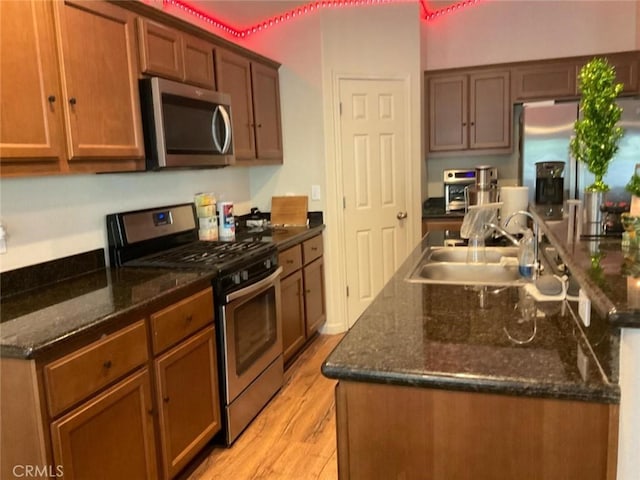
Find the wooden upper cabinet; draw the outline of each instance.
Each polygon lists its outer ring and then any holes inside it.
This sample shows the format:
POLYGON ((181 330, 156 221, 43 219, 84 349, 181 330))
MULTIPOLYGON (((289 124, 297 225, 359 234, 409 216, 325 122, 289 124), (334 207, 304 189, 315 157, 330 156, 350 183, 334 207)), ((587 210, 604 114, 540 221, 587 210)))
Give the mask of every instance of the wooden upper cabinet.
POLYGON ((211 89, 215 89, 214 63, 213 54, 213 45, 199 38, 184 34, 183 39, 184 73, 184 80, 185 82, 211 89))
POLYGON ((218 90, 230 94, 236 162, 241 165, 272 164, 282 163, 283 157, 280 102, 278 73, 277 69, 249 59, 233 52, 217 48, 215 53, 216 57, 216 74, 218 90))
POLYGON ((209 42, 153 21, 138 16, 137 21, 138 42, 141 71, 146 74, 154 75, 211 89, 215 89, 215 84, 213 54, 214 46, 209 42))
POLYGON ((253 62, 251 66, 255 128, 257 158, 265 160, 277 160, 282 161, 283 155, 279 85, 278 70, 259 63, 253 62))
POLYGON ((576 92, 576 72, 574 63, 551 63, 549 64, 539 64, 517 67, 513 68, 512 77, 513 102, 523 101, 542 100, 574 96, 576 92))
POLYGON ((216 59, 216 74, 218 90, 231 95, 231 112, 233 127, 235 156, 237 160, 250 160, 256 158, 254 125, 253 120, 253 105, 251 87, 251 63, 247 58, 223 49, 216 49, 215 53, 216 59))
POLYGON ((468 146, 468 131, 467 127, 468 79, 467 75, 453 75, 441 77, 433 77, 428 80, 428 96, 429 102, 428 106, 429 118, 429 151, 463 150, 468 146))
POLYGON ((427 75, 429 124, 429 152, 439 152, 473 150, 490 150, 501 151, 511 148, 511 122, 510 77, 509 71, 479 70, 446 74, 427 75))
POLYGON ((580 70, 584 64, 594 57, 605 57, 616 70, 616 81, 624 84, 623 94, 635 94, 640 92, 640 84, 638 76, 638 71, 640 67, 640 54, 635 51, 596 55, 585 57, 574 57, 554 60, 530 62, 514 66, 512 70, 512 102, 521 102, 554 99, 558 100, 579 98, 580 94, 579 83, 577 79, 580 70))
POLYGON ((139 107, 138 78, 133 31, 133 15, 113 4, 99 1, 67 2, 21 1, 0 2, 2 46, 1 64, 2 78, 1 86, 0 151, 2 176, 76 172, 98 172, 144 170, 144 151, 139 107))
POLYGON ((62 71, 65 121, 67 133, 67 146, 70 170, 82 172, 100 172, 144 169, 144 151, 140 113, 133 14, 113 4, 97 1, 70 2, 54 2, 62 71))
POLYGON ((503 71, 496 72, 483 72, 470 75, 469 80, 470 93, 469 98, 469 148, 477 149, 509 148, 511 144, 511 116, 512 106, 510 98, 510 73, 503 71))
POLYGON ((139 17, 136 20, 138 39, 139 55, 141 71, 147 74, 156 75, 175 80, 182 80, 184 67, 183 64, 183 57, 181 49, 181 38, 180 33, 176 30, 158 23, 139 17))
POLYGON ((51 4, 40 0, 0 1, 0 40, 2 47, 0 58, 0 96, 2 103, 0 110, 0 163, 3 176, 13 175, 61 172, 65 170, 62 119, 62 103, 60 85, 58 78, 57 57, 51 4))

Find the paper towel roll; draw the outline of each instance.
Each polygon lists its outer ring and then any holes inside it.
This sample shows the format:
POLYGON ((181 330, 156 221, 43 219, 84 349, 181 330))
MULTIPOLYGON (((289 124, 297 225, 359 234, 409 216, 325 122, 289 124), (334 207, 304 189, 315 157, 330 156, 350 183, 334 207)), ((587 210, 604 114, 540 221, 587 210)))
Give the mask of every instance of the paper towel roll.
POLYGON ((501 208, 501 226, 508 232, 512 234, 516 234, 527 228, 527 217, 524 215, 518 215, 514 217, 509 221, 509 225, 505 228, 505 223, 511 214, 521 210, 527 210, 528 202, 528 186, 504 186, 500 188, 500 200, 503 204, 501 208))

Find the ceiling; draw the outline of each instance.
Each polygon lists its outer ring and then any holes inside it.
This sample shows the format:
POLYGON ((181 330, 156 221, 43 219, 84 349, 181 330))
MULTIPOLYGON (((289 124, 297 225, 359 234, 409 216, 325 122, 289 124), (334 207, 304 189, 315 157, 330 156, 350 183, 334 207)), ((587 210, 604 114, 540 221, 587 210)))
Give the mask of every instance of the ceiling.
MULTIPOLYGON (((258 23, 301 6, 308 5, 315 2, 311 0, 304 1, 292 0, 180 0, 193 7, 235 28, 241 29, 256 25, 258 23)), ((460 2, 460 0, 422 0, 428 10, 436 10, 447 7, 460 2)), ((389 0, 393 1, 420 1, 418 0, 389 0)))

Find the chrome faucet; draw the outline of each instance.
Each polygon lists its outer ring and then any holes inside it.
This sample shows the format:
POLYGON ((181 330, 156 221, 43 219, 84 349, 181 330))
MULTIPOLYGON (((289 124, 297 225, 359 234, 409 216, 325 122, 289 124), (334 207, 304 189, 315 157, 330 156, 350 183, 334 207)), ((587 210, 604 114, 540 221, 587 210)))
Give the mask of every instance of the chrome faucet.
POLYGON ((533 227, 534 241, 534 250, 535 266, 537 272, 540 269, 539 254, 539 240, 540 242, 539 233, 539 225, 536 220, 530 212, 523 210, 514 212, 508 216, 504 224, 506 228, 507 227, 512 218, 517 215, 524 215, 530 218, 532 222, 533 227))
POLYGON ((519 240, 509 233, 503 228, 501 226, 491 222, 488 222, 483 225, 484 228, 487 229, 489 228, 498 232, 510 241, 513 245, 518 246, 519 246, 519 240))

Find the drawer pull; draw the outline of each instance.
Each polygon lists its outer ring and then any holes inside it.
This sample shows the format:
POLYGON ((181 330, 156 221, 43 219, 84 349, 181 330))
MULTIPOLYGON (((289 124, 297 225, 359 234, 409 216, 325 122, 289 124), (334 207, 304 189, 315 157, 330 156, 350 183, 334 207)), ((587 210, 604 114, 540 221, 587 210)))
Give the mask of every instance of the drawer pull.
POLYGON ((164 396, 166 397, 163 397, 163 401, 166 403, 167 403, 171 400, 170 399, 168 396, 164 396))
POLYGON ((289 264, 293 264, 295 262, 291 259, 287 259, 285 263, 289 264))
POLYGON ((311 290, 310 289, 306 289, 305 292, 306 294, 310 294, 311 292, 311 290))
POLYGON ((112 366, 113 365, 111 360, 108 360, 103 363, 103 367, 106 369, 110 369, 112 366))
POLYGON ((193 320, 193 316, 194 315, 191 314, 187 315, 185 319, 187 323, 189 323, 193 320))
POLYGON ((318 247, 311 247, 312 252, 313 251, 317 251, 318 249, 318 247))

